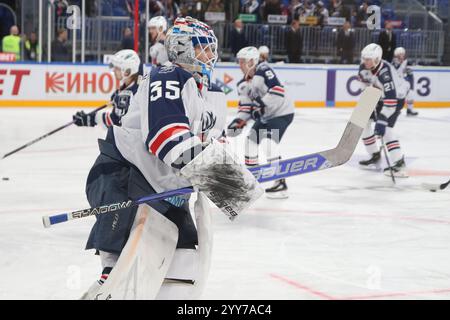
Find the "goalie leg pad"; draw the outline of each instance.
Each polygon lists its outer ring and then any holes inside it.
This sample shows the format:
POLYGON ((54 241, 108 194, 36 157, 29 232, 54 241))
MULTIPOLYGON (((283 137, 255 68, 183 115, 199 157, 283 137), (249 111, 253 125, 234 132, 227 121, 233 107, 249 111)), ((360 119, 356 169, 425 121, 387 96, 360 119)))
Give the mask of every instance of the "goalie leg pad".
POLYGON ((211 260, 211 254, 213 241, 211 208, 206 196, 199 192, 194 207, 199 243, 196 250, 189 250, 177 249, 175 253, 174 258, 161 288, 156 299, 165 300, 165 299, 182 300, 200 299, 208 277, 211 260))
POLYGON ((178 238, 178 229, 176 225, 148 205, 140 205, 128 240, 116 264, 105 283, 101 286, 95 298, 97 300, 103 300, 154 299, 159 291, 173 258, 175 251, 178 238))

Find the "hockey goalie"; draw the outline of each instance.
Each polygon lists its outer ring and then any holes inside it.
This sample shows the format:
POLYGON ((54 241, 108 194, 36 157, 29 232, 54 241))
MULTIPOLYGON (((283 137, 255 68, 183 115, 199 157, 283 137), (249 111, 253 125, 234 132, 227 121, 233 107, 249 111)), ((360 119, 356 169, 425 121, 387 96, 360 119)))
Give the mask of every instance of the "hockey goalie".
POLYGON ((154 67, 149 74, 144 75, 126 115, 121 120, 121 126, 109 127, 106 140, 99 140, 100 153, 89 174, 86 191, 90 205, 94 207, 183 187, 193 186, 198 193, 194 208, 195 223, 189 208, 190 196, 180 196, 135 207, 125 208, 109 214, 99 215, 89 237, 86 249, 93 249, 99 254, 103 270, 100 279, 91 286, 81 299, 194 299, 200 297, 208 272, 212 240, 210 229, 209 199, 231 219, 255 201, 263 192, 253 175, 217 140, 222 136, 226 122, 226 108, 224 93, 211 82, 210 76, 217 59, 217 40, 211 28, 198 20, 188 17, 176 19, 173 27, 168 30, 165 45, 171 63, 154 67))

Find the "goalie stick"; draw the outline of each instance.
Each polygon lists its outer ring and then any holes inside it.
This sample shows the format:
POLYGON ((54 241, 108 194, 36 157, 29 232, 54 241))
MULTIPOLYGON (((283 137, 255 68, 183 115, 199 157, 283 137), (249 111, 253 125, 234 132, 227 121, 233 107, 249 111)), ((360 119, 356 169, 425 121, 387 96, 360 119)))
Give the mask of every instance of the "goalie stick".
MULTIPOLYGON (((75 120, 72 121, 51 131, 27 143, 18 148, 15 149, 5 154, 2 158, 3 159, 15 153, 40 141, 69 126, 75 123, 75 120)), ((111 104, 109 103, 97 108, 89 113, 87 114, 92 114, 97 112, 109 106, 111 104)))
MULTIPOLYGON (((367 87, 363 92, 347 124, 343 134, 337 146, 332 149, 299 157, 282 160, 269 164, 253 167, 249 169, 258 181, 262 183, 298 175, 336 167, 346 163, 352 155, 372 112, 381 97, 381 90, 371 87, 367 87)), ((98 207, 50 216, 43 216, 43 221, 44 227, 48 228, 52 225, 89 216, 111 212, 149 202, 161 200, 180 195, 192 193, 195 191, 192 187, 187 187, 146 196, 134 201, 130 200, 98 207)))
POLYGON ((422 184, 423 188, 424 188, 432 192, 435 192, 440 190, 444 190, 449 184, 450 186, 450 179, 449 181, 445 183, 438 185, 440 184, 430 184, 426 183, 422 184))

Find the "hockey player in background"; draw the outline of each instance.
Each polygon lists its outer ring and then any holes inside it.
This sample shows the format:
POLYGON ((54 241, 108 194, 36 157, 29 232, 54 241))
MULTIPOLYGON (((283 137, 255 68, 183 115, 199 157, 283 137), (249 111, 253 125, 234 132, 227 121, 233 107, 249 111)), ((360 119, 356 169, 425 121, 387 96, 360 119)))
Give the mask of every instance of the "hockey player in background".
POLYGON ((394 50, 394 57, 392 63, 401 77, 405 79, 410 85, 410 88, 408 92, 406 97, 407 111, 407 116, 417 116, 418 112, 414 110, 414 77, 413 72, 411 68, 408 63, 406 56, 406 51, 403 47, 399 47, 394 50))
MULTIPOLYGON (((394 127, 398 117, 403 107, 406 94, 409 89, 409 83, 399 76, 394 66, 382 59, 382 49, 379 45, 371 43, 361 51, 361 58, 362 64, 360 65, 359 78, 363 87, 369 86, 373 86, 383 91, 383 97, 373 114, 363 133, 362 139, 367 151, 371 155, 370 159, 358 162, 363 168, 377 168, 381 160, 381 156, 380 147, 378 146, 376 136, 383 136, 386 144, 394 175, 398 177, 407 177, 404 155, 400 147, 400 143, 394 132, 394 127), (371 127, 375 121, 375 128, 371 127)), ((384 168, 384 174, 390 176, 390 168, 384 168)))
POLYGON ((148 24, 151 45, 149 54, 151 63, 158 66, 163 65, 169 61, 166 49, 164 43, 166 35, 167 27, 167 20, 162 16, 158 16, 151 18, 148 24))
POLYGON ((110 65, 116 79, 120 81, 120 87, 115 91, 111 97, 112 110, 104 112, 86 113, 83 111, 79 111, 73 116, 76 126, 82 126, 93 127, 99 124, 106 128, 121 124, 121 119, 127 112, 133 97, 136 92, 143 73, 139 57, 135 51, 128 49, 118 51, 112 58, 110 65))
POLYGON ((268 47, 264 45, 258 48, 258 50, 260 54, 260 62, 270 62, 270 51, 268 47))
POLYGON ((262 192, 252 174, 238 164, 225 157, 224 146, 215 140, 222 136, 226 123, 226 109, 224 92, 211 83, 211 76, 217 57, 217 40, 211 28, 197 19, 179 17, 168 31, 165 45, 171 63, 151 69, 151 73, 144 76, 127 114, 122 119, 121 126, 110 127, 105 140, 98 140, 101 153, 89 174, 86 191, 89 202, 92 207, 123 201, 134 200, 147 195, 190 186, 199 191, 194 211, 196 219, 195 225, 189 207, 189 196, 180 196, 149 203, 152 209, 146 205, 121 209, 112 214, 97 215, 97 220, 90 234, 86 249, 95 249, 100 256, 103 270, 100 280, 95 282, 85 294, 82 299, 123 299, 127 298, 148 299, 195 299, 200 295, 208 273, 211 245, 208 205, 205 195, 231 218, 254 201, 262 192), (132 270, 129 261, 134 261, 132 270))
MULTIPOLYGON (((294 115, 294 106, 286 99, 284 87, 281 84, 276 75, 267 62, 259 62, 260 58, 260 53, 256 47, 245 47, 238 52, 237 57, 244 76, 242 80, 238 82, 239 107, 237 116, 228 126, 228 136, 234 136, 239 135, 250 119, 255 121, 251 130, 246 138, 245 157, 245 164, 248 166, 255 166, 259 164, 259 146, 263 139, 267 139, 267 148, 266 153, 268 162, 280 161, 281 157, 278 146, 287 128, 292 122, 294 115)), ((287 185, 284 178, 276 181, 273 186, 265 190, 268 198, 287 198, 287 185)))

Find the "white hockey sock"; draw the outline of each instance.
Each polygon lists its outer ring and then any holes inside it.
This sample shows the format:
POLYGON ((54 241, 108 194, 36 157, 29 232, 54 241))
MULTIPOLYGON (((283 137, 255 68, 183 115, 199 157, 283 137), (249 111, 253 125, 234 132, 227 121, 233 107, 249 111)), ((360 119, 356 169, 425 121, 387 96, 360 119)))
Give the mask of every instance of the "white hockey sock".
POLYGON ((278 161, 282 158, 281 157, 279 150, 279 146, 277 142, 272 139, 268 138, 269 139, 265 139, 265 143, 267 162, 273 162, 278 161))
POLYGON ((254 140, 249 137, 246 137, 245 146, 245 164, 248 166, 255 166, 259 164, 258 158, 258 146, 254 140))
POLYGON ((414 101, 410 100, 408 100, 407 103, 407 109, 411 111, 414 109, 414 101))
POLYGON ((362 136, 362 140, 369 155, 371 155, 374 153, 379 152, 379 148, 377 144, 377 140, 374 134, 372 127, 372 121, 369 121, 366 127, 363 132, 362 136))
POLYGON ((391 161, 391 165, 393 165, 398 161, 402 159, 403 155, 400 145, 399 140, 398 140, 393 132, 393 128, 388 127, 387 126, 386 131, 384 138, 389 155, 389 157, 391 161))

